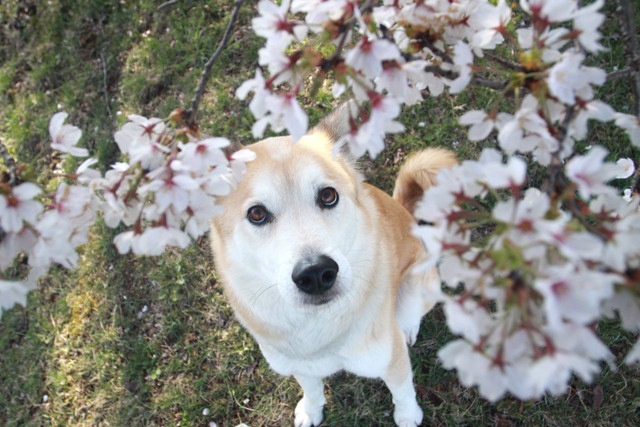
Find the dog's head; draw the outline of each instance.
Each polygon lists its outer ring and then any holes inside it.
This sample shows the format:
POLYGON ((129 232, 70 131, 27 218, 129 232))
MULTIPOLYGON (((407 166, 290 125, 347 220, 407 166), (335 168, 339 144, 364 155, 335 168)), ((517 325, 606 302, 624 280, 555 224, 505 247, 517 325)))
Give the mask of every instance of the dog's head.
POLYGON ((277 137, 264 140, 247 147, 256 153, 256 159, 248 164, 246 174, 235 190, 219 201, 225 212, 214 220, 212 228, 212 245, 218 271, 235 296, 251 304, 267 301, 301 306, 320 305, 333 301, 350 292, 353 279, 353 266, 362 254, 361 242, 358 238, 367 222, 363 216, 358 193, 361 187, 361 178, 349 158, 333 150, 334 135, 327 131, 315 130, 294 144, 289 137, 277 137))

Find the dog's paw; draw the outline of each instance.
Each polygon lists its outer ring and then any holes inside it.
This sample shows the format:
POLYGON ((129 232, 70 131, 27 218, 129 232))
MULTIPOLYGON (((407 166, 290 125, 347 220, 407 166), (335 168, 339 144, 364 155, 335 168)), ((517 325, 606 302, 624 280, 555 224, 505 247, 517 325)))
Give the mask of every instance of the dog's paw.
POLYGON ((394 420, 398 427, 415 427, 421 425, 423 418, 423 413, 417 402, 413 401, 412 403, 403 405, 396 405, 394 412, 394 420))
POLYGON ((310 426, 318 427, 322 421, 323 417, 323 406, 322 404, 314 406, 303 397, 298 403, 295 409, 295 417, 294 426, 297 427, 312 427, 310 426))

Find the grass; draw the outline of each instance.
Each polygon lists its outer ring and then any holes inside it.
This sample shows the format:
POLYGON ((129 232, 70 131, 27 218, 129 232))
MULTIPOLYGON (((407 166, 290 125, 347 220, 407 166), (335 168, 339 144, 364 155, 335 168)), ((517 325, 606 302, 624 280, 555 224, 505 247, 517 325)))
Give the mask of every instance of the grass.
MULTIPOLYGON (((205 238, 185 251, 171 251, 158 258, 118 257, 111 242, 115 232, 99 224, 94 228, 91 241, 82 248, 80 267, 73 272, 56 267, 30 295, 27 308, 17 307, 4 313, 0 326, 0 424, 10 426, 63 426, 128 425, 201 426, 215 421, 218 426, 269 426, 290 425, 293 409, 301 394, 293 379, 278 376, 269 369, 255 343, 234 318, 218 284, 205 238)), ((83 143, 98 154, 103 168, 118 158, 111 133, 132 113, 163 117, 176 107, 188 105, 203 66, 222 35, 233 2, 220 0, 201 2, 183 0, 159 10, 156 2, 70 1, 7 1, 0 5, 0 137, 19 161, 29 164, 32 174, 52 161, 46 151, 48 118, 61 107, 71 114, 71 121, 85 130, 83 143)), ((640 376, 637 367, 621 367, 615 372, 606 368, 592 385, 575 381, 568 393, 534 402, 522 402, 509 398, 492 405, 458 383, 454 372, 445 371, 436 361, 436 351, 453 338, 445 327, 443 313, 437 309, 426 316, 417 344, 412 350, 415 380, 427 425, 640 425, 640 376)), ((479 91, 460 97, 431 99, 406 111, 402 120, 409 131, 390 140, 388 149, 374 162, 364 159, 361 164, 369 180, 389 191, 400 161, 406 153, 426 145, 448 146, 462 158, 475 158, 482 145, 466 141, 465 132, 455 121, 461 110, 486 107, 497 95, 479 91)), ((215 67, 200 111, 200 124, 205 134, 226 136, 235 141, 250 142, 251 117, 245 104, 234 98, 234 89, 254 72, 260 41, 248 29, 254 6, 245 6, 230 44, 215 67)), ((326 426, 391 426, 392 400, 382 383, 341 373, 327 380, 326 426)), ((619 357, 627 351, 635 338, 621 331, 614 321, 599 324, 601 335, 619 357)), ((631 104, 627 82, 617 80, 601 89, 606 101, 621 109, 631 104)), ((609 147, 615 156, 638 156, 620 143, 625 136, 604 125, 594 127, 594 138, 617 142, 609 147)), ((622 66, 619 41, 612 35, 605 40, 611 50, 597 59, 606 70, 622 66)), ((330 96, 321 90, 319 103, 307 102, 312 123, 330 110, 330 96)), ((43 174, 39 180, 45 184, 51 177, 43 174)), ((613 35, 614 23, 607 22, 613 35)))

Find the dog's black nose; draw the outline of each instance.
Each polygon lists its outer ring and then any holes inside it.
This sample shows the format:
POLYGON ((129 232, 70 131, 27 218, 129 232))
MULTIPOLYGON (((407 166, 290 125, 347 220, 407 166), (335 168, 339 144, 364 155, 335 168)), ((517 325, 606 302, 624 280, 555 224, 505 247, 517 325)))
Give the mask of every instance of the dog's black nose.
POLYGON ((331 258, 325 255, 321 255, 316 257, 304 259, 298 262, 294 268, 292 275, 292 280, 300 290, 308 294, 317 295, 324 293, 334 285, 338 274, 339 268, 337 263, 331 258))

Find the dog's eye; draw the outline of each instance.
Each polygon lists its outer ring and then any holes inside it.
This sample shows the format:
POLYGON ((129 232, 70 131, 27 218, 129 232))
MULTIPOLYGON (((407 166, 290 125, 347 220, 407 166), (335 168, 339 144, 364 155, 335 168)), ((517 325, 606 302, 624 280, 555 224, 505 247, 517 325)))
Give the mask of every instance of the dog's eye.
POLYGON ((247 218, 252 224, 257 225, 263 225, 270 221, 271 216, 268 210, 264 206, 260 205, 256 205, 249 208, 247 212, 247 218))
POLYGON ((333 208, 338 204, 339 198, 337 191, 331 187, 325 187, 319 191, 317 201, 318 206, 322 208, 333 208))

